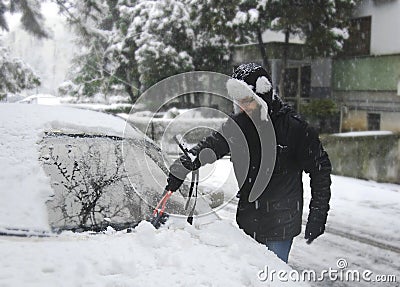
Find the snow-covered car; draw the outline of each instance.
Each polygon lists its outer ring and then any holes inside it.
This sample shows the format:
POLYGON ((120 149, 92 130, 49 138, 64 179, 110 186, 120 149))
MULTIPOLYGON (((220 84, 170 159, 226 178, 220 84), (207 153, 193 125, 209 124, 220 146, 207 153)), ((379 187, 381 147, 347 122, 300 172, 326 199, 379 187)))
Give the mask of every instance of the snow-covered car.
MULTIPOLYGON (((159 149, 149 140, 139 140, 143 134, 117 117, 96 112, 57 106, 9 104, 0 104, 0 167, 0 235, 0 265, 0 286, 155 286, 161 282, 166 286, 280 286, 278 279, 272 282, 265 272, 265 266, 288 272, 292 269, 280 260, 264 246, 257 243, 241 231, 230 221, 219 219, 209 206, 208 202, 200 197, 195 210, 204 216, 195 217, 194 224, 189 226, 184 216, 171 216, 162 228, 156 230, 145 218, 163 192, 160 181, 164 183, 166 177, 159 149), (60 231, 65 229, 78 231, 107 229, 102 232, 82 232, 60 231), (139 223, 130 233, 125 227, 139 223), (151 171, 149 176, 142 172, 133 172, 134 167, 139 171, 151 171)), ((166 212, 178 213, 184 209, 185 199, 180 193, 173 193, 166 212)))
MULTIPOLYGON (((6 177, 2 184, 2 203, 0 225, 3 233, 23 233, 27 231, 43 232, 69 230, 80 231, 90 230, 101 231, 110 226, 118 230, 134 226, 141 221, 149 218, 154 208, 163 195, 169 163, 168 159, 152 141, 131 125, 125 125, 124 121, 113 116, 94 112, 62 107, 8 105, 7 109, 3 108, 2 117, 10 116, 11 122, 5 123, 2 135, 13 154, 3 162, 6 177), (12 162, 24 163, 23 172, 19 165, 12 162), (21 206, 21 198, 25 199, 22 203, 28 206, 21 206)), ((181 196, 187 193, 188 186, 184 185, 170 200, 167 207, 168 213, 185 215, 185 199, 181 196)), ((213 213, 206 200, 200 197, 197 204, 196 214, 213 213)))

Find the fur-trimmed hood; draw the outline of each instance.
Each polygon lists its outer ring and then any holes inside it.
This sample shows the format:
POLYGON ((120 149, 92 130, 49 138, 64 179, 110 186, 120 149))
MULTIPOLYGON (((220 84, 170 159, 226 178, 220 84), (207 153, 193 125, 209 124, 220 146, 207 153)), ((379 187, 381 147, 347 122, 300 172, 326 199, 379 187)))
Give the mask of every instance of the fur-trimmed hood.
POLYGON ((241 65, 235 69, 231 79, 228 80, 226 84, 228 92, 234 103, 234 113, 240 113, 239 101, 246 98, 254 98, 261 107, 261 120, 268 120, 267 113, 271 116, 279 111, 284 105, 282 101, 276 93, 275 93, 270 75, 262 66, 254 63, 247 63, 241 65))

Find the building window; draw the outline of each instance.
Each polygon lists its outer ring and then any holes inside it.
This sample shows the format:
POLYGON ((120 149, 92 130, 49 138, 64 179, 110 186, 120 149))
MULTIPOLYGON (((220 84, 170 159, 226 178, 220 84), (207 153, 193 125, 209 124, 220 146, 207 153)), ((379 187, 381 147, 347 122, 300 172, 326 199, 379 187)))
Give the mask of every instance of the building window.
POLYGON ((310 97, 311 89, 311 65, 304 65, 306 66, 291 67, 285 69, 283 87, 283 96, 281 92, 281 94, 287 103, 293 107, 299 112, 302 99, 310 97))
POLYGON ((294 98, 299 96, 303 98, 304 97, 310 97, 311 75, 311 65, 306 66, 287 68, 285 69, 284 80, 284 92, 283 94, 285 98, 294 98))
POLYGON ((369 113, 368 112, 367 117, 368 130, 380 130, 380 126, 381 116, 380 114, 373 113, 369 113))
POLYGON ((343 54, 347 56, 353 56, 368 55, 370 54, 371 32, 371 15, 366 17, 356 18, 351 20, 349 30, 349 38, 345 41, 343 50, 343 54))
POLYGON ((287 68, 285 69, 283 87, 284 89, 283 94, 285 98, 295 98, 297 94, 298 78, 298 69, 297 67, 295 68, 287 68))
POLYGON ((306 97, 306 98, 310 97, 311 89, 311 66, 302 66, 301 69, 301 92, 300 96, 302 97, 306 97))

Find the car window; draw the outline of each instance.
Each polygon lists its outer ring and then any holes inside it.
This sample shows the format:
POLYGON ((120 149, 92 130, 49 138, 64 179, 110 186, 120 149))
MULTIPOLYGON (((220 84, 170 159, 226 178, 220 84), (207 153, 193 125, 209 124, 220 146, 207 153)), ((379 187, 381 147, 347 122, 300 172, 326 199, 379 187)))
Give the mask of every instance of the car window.
MULTIPOLYGON (((50 179, 54 194, 47 204, 50 225, 53 231, 66 230, 82 231, 87 230, 99 231, 110 225, 116 229, 122 229, 136 224, 150 215, 159 199, 161 198, 166 180, 167 171, 159 148, 149 141, 132 139, 124 140, 118 137, 98 135, 55 133, 45 133, 45 135, 40 143, 40 160, 46 173, 50 179)), ((168 212, 183 214, 183 203, 175 198, 168 204, 168 212)))

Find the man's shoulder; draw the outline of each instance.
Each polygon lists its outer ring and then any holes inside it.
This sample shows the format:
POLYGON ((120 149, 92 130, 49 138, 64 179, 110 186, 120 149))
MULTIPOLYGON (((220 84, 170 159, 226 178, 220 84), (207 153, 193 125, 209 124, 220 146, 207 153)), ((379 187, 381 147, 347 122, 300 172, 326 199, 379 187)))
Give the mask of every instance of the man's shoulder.
POLYGON ((293 109, 291 108, 289 109, 288 109, 283 113, 280 114, 280 118, 281 117, 285 118, 285 120, 291 127, 298 128, 305 128, 308 126, 308 122, 299 114, 293 109))
POLYGON ((288 116, 292 121, 301 123, 306 122, 299 114, 295 112, 292 112, 288 114, 288 116))

